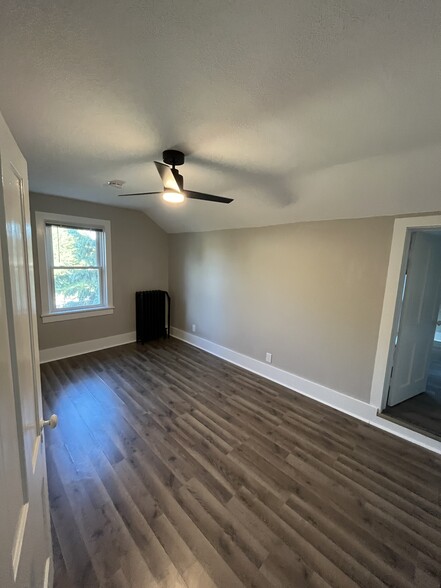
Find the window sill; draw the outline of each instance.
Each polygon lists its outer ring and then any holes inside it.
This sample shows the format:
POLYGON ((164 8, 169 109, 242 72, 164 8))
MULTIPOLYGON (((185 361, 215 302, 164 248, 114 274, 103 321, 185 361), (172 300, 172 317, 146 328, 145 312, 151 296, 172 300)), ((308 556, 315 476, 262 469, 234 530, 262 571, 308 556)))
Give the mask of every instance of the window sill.
POLYGON ((92 317, 113 314, 114 310, 114 306, 105 306, 107 307, 102 307, 90 309, 69 310, 65 310, 58 312, 50 313, 41 315, 42 321, 43 323, 47 323, 75 319, 87 318, 92 317))

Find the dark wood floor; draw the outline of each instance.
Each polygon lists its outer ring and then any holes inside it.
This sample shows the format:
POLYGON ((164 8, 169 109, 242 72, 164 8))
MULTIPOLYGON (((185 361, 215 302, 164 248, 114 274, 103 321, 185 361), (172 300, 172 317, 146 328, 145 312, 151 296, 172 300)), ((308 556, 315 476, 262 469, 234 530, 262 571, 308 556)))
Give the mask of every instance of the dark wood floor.
POLYGON ((175 340, 140 346, 133 344, 42 365, 42 380, 46 411, 59 413, 59 427, 46 433, 49 486, 55 554, 55 586, 60 588, 101 586, 112 587, 223 587, 381 586, 439 588, 441 573, 441 457, 380 431, 175 340))
POLYGON ((441 403, 434 399, 433 395, 426 392, 418 395, 392 407, 387 407, 384 412, 388 417, 423 434, 427 434, 432 437, 441 440, 441 403))
POLYGON ((426 388, 426 391, 412 398, 392 407, 387 407, 384 412, 387 416, 400 423, 424 434, 428 434, 433 438, 441 439, 441 344, 435 341, 432 351, 426 388))

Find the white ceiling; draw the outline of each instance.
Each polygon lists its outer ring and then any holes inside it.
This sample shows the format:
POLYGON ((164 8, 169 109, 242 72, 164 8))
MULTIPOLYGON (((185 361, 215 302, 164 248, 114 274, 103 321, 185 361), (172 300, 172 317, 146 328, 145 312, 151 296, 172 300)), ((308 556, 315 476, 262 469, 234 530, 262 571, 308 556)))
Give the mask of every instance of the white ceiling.
POLYGON ((142 209, 169 233, 273 224, 304 220, 357 217, 441 209, 441 0, 149 0, 2 0, 0 27, 0 108, 28 161, 31 190, 142 209), (124 191, 160 190, 161 184, 152 160, 161 158, 162 149, 180 147, 190 155, 182 171, 188 188, 236 198, 230 206, 190 201, 179 207, 168 205, 156 197, 119 199, 116 190, 102 185, 113 178, 126 180, 124 191))

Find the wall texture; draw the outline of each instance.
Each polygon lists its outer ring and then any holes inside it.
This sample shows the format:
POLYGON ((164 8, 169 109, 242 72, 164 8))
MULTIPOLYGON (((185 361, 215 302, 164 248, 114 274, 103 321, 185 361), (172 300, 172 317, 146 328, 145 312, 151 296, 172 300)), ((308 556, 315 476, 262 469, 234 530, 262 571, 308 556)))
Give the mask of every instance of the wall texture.
POLYGON ((38 326, 40 350, 131 332, 135 330, 135 291, 142 289, 168 289, 168 245, 166 233, 161 229, 142 212, 60 197, 31 193, 30 198, 34 240, 33 244, 36 280, 37 310, 41 314, 40 285, 39 280, 37 250, 35 239, 35 211, 41 211, 111 220, 111 233, 114 313, 109 315, 43 324, 40 317, 38 326))
POLYGON ((302 223, 261 228, 169 235, 169 278, 172 301, 172 325, 189 332, 196 323, 196 334, 211 341, 257 359, 264 361, 266 352, 272 352, 275 366, 348 395, 368 402, 374 363, 394 219, 389 217, 367 219, 302 223))

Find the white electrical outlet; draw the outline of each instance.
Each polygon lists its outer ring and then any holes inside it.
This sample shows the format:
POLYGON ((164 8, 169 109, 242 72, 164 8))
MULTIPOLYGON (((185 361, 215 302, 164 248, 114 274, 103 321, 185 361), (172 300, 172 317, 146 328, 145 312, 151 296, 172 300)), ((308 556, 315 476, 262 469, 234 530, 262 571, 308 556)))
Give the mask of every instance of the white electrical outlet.
POLYGON ((267 351, 266 355, 266 359, 265 357, 267 363, 272 363, 272 353, 268 353, 267 351))
POLYGON ((192 324, 192 327, 191 328, 193 333, 197 332, 196 331, 196 324, 192 324))

